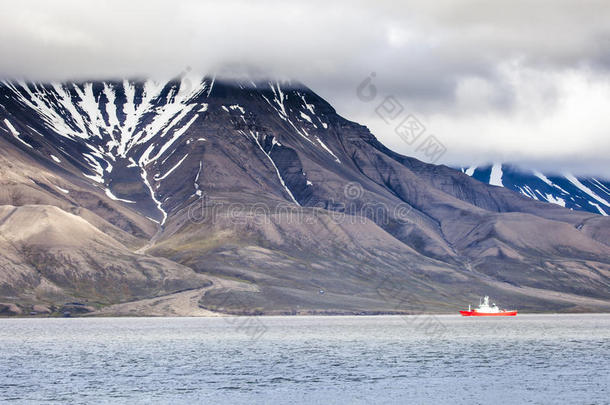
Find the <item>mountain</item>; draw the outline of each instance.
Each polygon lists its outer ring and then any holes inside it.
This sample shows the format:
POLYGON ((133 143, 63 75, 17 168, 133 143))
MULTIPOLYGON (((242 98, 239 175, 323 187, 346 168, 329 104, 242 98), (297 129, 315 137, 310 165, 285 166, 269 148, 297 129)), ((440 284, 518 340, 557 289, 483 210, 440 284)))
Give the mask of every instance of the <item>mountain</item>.
POLYGON ((610 307, 610 218, 588 212, 578 212, 525 197, 506 188, 488 185, 449 167, 428 164, 387 150, 365 127, 340 117, 329 104, 301 83, 235 81, 185 77, 170 81, 132 80, 71 83, 3 83, 0 87, 0 298, 4 312, 92 312, 96 314, 177 315, 224 313, 256 314, 452 312, 487 293, 504 305, 532 311, 607 311, 610 307))
POLYGON ((493 164, 495 165, 473 166, 466 168, 461 168, 461 171, 476 179, 489 184, 508 188, 530 198, 555 204, 575 210, 586 211, 606 216, 610 215, 610 181, 600 178, 576 176, 571 174, 558 175, 522 169, 515 165, 507 164, 493 164))

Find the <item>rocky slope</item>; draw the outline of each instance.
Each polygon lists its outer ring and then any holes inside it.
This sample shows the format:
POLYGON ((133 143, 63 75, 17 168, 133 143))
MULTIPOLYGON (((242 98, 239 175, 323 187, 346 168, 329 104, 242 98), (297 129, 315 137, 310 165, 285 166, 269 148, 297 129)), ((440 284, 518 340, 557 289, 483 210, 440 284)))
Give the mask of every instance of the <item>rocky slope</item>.
POLYGON ((300 83, 223 82, 212 78, 185 77, 170 82, 136 81, 55 84, 7 83, 0 87, 0 218, 1 302, 29 311, 35 305, 58 308, 73 299, 105 313, 198 314, 214 311, 230 313, 373 313, 427 311, 451 312, 486 293, 502 304, 527 310, 598 311, 610 309, 610 219, 590 212, 578 212, 527 198, 505 188, 487 185, 451 168, 426 164, 386 149, 365 127, 341 118, 330 105, 300 83), (180 311, 159 311, 152 298, 163 296, 168 308, 180 301, 180 311), (52 288, 57 294, 37 293, 52 288))

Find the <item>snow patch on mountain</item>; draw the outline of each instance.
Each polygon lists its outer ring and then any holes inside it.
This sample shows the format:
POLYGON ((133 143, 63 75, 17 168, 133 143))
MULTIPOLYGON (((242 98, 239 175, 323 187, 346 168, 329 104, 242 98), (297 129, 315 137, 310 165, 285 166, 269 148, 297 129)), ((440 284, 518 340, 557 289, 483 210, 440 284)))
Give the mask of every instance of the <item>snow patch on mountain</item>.
POLYGON ((199 163, 199 167, 194 183, 195 190, 195 195, 198 195, 196 196, 201 197, 202 195, 202 190, 200 189, 199 180, 201 173, 203 165, 203 163, 201 160, 199 163))
POLYGON ((464 171, 468 176, 472 176, 473 175, 475 170, 476 170, 477 166, 472 166, 470 167, 464 171))
POLYGON ((562 191, 563 193, 568 194, 570 194, 562 188, 556 184, 550 181, 547 176, 546 176, 538 171, 533 171, 534 175, 543 181, 543 182, 552 187, 554 187, 562 191))
POLYGON ((602 209, 602 207, 598 204, 594 202, 590 202, 588 203, 595 207, 596 207, 600 213, 601 214, 605 216, 608 216, 608 213, 602 209))
POLYGON ((341 163, 340 159, 336 156, 324 142, 318 137, 316 137, 316 139, 319 143, 328 153, 332 155, 337 163, 341 163))
POLYGON ((119 201, 131 204, 135 204, 136 202, 134 201, 123 199, 117 197, 112 193, 110 189, 106 188, 105 190, 105 194, 110 198, 115 201, 119 201))
POLYGON ((547 202, 562 206, 563 207, 567 206, 566 205, 565 200, 559 197, 556 197, 551 194, 547 193, 548 194, 545 194, 547 202))
POLYGON ((296 199, 291 191, 287 186, 277 166, 270 155, 270 154, 265 151, 260 142, 258 138, 258 131, 256 134, 250 129, 250 134, 259 148, 262 152, 268 159, 272 165, 275 171, 280 183, 291 199, 296 205, 300 206, 299 202, 296 199))
POLYGON ((11 133, 17 140, 30 148, 34 148, 33 147, 22 139, 20 138, 20 134, 15 128, 9 121, 8 119, 4 119, 4 122, 7 127, 11 133))
POLYGON ((577 178, 570 174, 566 174, 565 177, 573 184, 581 190, 599 202, 609 207, 610 207, 610 203, 604 199, 602 198, 594 192, 588 187, 581 183, 577 178))
POLYGON ((503 186, 502 179, 503 173, 501 164, 494 164, 492 167, 490 177, 489 184, 496 186, 504 187, 503 186))

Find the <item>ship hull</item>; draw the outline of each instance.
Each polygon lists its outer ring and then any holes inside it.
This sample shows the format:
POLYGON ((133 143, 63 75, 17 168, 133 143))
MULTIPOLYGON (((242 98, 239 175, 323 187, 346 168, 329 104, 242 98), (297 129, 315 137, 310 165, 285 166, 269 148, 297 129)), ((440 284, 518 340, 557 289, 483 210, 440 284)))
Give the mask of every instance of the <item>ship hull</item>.
POLYGON ((473 311, 469 311, 463 310, 465 311, 459 311, 462 316, 515 316, 517 315, 517 311, 504 311, 495 313, 481 312, 473 311))

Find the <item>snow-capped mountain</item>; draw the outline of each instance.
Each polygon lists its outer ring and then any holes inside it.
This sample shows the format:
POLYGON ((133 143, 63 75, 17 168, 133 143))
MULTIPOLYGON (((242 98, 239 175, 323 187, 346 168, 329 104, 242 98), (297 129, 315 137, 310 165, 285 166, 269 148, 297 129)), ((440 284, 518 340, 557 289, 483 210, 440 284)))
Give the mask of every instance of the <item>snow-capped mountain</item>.
POLYGON ((610 181, 601 178, 585 177, 578 177, 571 174, 555 175, 542 173, 538 171, 528 171, 511 164, 494 164, 482 166, 474 166, 460 169, 466 174, 478 180, 489 184, 508 188, 530 198, 555 204, 572 209, 600 214, 606 216, 610 214, 610 181))
MULTIPOLYGON (((165 185, 174 183, 180 167, 191 154, 196 154, 207 138, 190 136, 187 132, 197 120, 204 120, 209 108, 208 100, 214 87, 214 78, 184 77, 180 80, 166 81, 133 81, 59 84, 5 83, 0 92, 0 99, 4 98, 2 108, 13 116, 5 118, 0 129, 28 148, 46 151, 46 156, 57 163, 68 162, 81 170, 83 175, 96 183, 111 199, 135 205, 150 218, 164 225, 172 205, 165 185), (32 113, 37 118, 24 127, 18 124, 26 114, 30 119, 32 113)), ((265 83, 266 88, 259 91, 255 82, 240 85, 246 97, 247 106, 228 103, 213 106, 239 126, 238 134, 253 140, 272 165, 278 166, 270 154, 279 150, 282 146, 274 136, 267 136, 251 125, 254 114, 262 104, 274 110, 308 146, 329 157, 339 165, 341 161, 322 140, 323 134, 310 134, 311 130, 322 131, 328 128, 323 115, 316 112, 307 92, 293 91, 289 102, 280 82, 265 83)), ((278 181, 291 201, 299 204, 293 193, 285 184, 281 168, 276 167, 278 181)), ((192 197, 200 197, 202 192, 196 183, 197 175, 192 182, 192 197)), ((303 173, 297 186, 302 189, 310 184, 303 173)), ((302 198, 307 190, 293 191, 302 198)), ((219 93, 226 92, 228 88, 221 86, 219 93)), ((200 170, 204 162, 198 160, 200 170)))
MULTIPOLYGON (((387 149, 365 126, 344 119, 323 99, 302 84, 276 81, 250 82, 188 76, 173 81, 129 80, 71 83, 0 83, 0 302, 9 302, 28 312, 34 304, 56 305, 84 298, 111 314, 199 314, 203 311, 243 313, 368 313, 407 312, 425 305, 428 310, 444 310, 476 298, 483 291, 524 308, 580 311, 610 309, 610 227, 606 216, 569 209, 528 198, 505 187, 492 187, 447 166, 430 165, 387 149)), ((492 183, 506 182, 507 176, 495 169, 492 183)))
POLYGON ((45 149, 45 143, 51 141, 56 151, 47 150, 47 156, 60 165, 69 162, 81 170, 83 175, 101 186, 109 198, 131 204, 139 203, 152 219, 162 223, 168 217, 150 182, 160 182, 168 177, 181 161, 165 173, 160 173, 160 158, 166 160, 175 150, 171 149, 174 144, 206 109, 207 104, 199 102, 195 99, 213 85, 210 80, 193 87, 190 82, 131 82, 126 80, 122 82, 85 83, 64 85, 56 83, 50 85, 17 83, 6 83, 3 93, 5 109, 10 108, 17 121, 20 114, 35 114, 36 118, 27 129, 44 136, 41 140, 5 117, 4 122, 12 135, 23 144, 30 148, 45 149), (127 178, 129 182, 138 177, 146 188, 143 194, 148 194, 149 198, 139 198, 135 201, 118 197, 122 178, 127 178))

